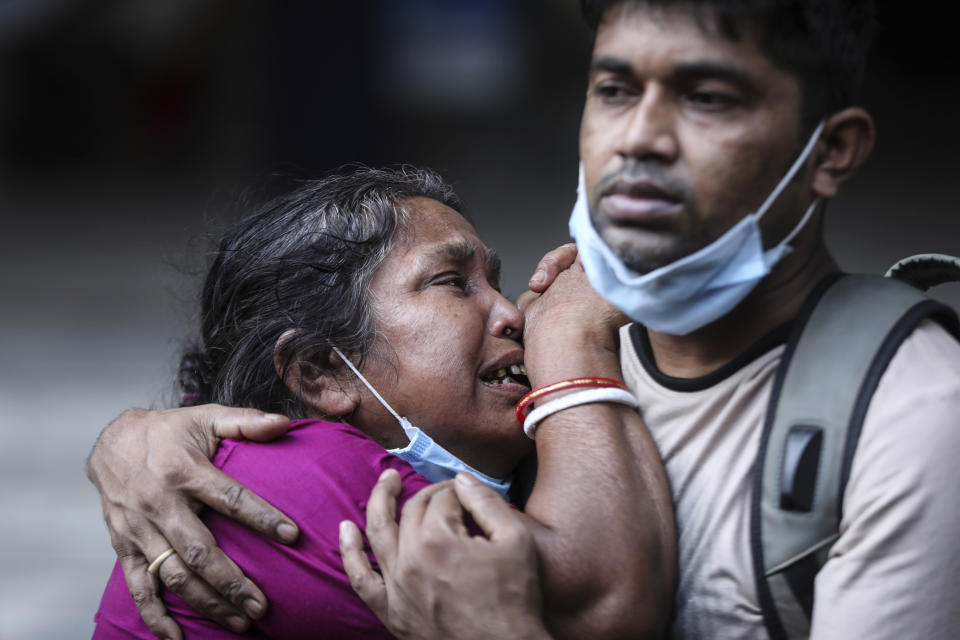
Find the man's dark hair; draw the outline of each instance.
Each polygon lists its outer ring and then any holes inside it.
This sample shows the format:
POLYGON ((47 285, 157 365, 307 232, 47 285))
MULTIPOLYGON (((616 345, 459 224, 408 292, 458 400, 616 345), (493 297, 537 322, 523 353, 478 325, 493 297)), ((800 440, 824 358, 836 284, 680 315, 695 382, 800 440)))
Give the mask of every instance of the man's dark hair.
POLYGON ((580 0, 583 14, 589 26, 595 31, 607 11, 616 5, 625 4, 654 7, 686 6, 698 17, 713 18, 726 36, 736 40, 742 37, 744 28, 758 30, 762 52, 776 65, 796 75, 801 83, 804 97, 803 114, 804 124, 809 127, 819 119, 853 104, 858 100, 864 77, 869 49, 876 31, 874 0, 580 0))
POLYGON ((371 350, 376 328, 369 307, 369 287, 372 277, 396 243, 408 220, 403 201, 416 196, 431 198, 459 211, 461 205, 453 190, 431 171, 405 167, 398 169, 358 169, 306 183, 290 193, 273 200, 226 232, 207 272, 201 296, 201 344, 183 355, 178 378, 185 406, 211 402, 240 407, 249 407, 303 418, 304 414, 299 397, 290 392, 282 380, 293 363, 314 372, 327 368, 331 344, 358 363, 371 350), (278 375, 273 361, 282 336, 285 341, 279 351, 283 359, 282 376, 278 375))

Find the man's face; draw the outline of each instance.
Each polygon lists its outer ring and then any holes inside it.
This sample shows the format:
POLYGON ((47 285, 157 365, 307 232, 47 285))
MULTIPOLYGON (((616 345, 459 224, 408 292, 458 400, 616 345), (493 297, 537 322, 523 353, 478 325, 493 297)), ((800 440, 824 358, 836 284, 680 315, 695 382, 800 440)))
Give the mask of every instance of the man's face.
MULTIPOLYGON (((609 10, 598 28, 580 137, 580 147, 592 219, 604 241, 633 269, 644 273, 696 251, 721 235, 749 212, 756 210, 781 178, 802 147, 800 126, 801 88, 796 78, 767 59, 758 48, 754 34, 746 29, 739 40, 730 39, 713 24, 708 13, 697 15, 682 7, 665 9, 622 4, 609 10)), ((768 246, 786 235, 810 199, 803 172, 763 219, 763 232, 768 246)))

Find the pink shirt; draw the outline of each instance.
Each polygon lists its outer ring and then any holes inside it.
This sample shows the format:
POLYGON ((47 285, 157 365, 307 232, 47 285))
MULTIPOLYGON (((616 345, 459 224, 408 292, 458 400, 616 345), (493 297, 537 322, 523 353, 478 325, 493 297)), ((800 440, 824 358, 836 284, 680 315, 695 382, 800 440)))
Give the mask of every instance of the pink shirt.
MULTIPOLYGON (((165 591, 164 600, 188 639, 244 638, 388 638, 392 637, 351 589, 339 555, 338 528, 340 520, 352 520, 364 529, 366 500, 380 473, 389 467, 400 471, 403 487, 398 506, 430 482, 358 430, 346 424, 307 420, 294 422, 289 434, 267 445, 244 441, 224 440, 213 463, 291 517, 300 527, 301 535, 295 546, 283 546, 214 512, 206 511, 202 517, 222 548, 265 593, 269 601, 268 613, 246 634, 237 636, 196 612, 173 594, 165 591)), ((97 613, 94 639, 154 637, 142 621, 125 584, 119 563, 115 564, 97 613)))

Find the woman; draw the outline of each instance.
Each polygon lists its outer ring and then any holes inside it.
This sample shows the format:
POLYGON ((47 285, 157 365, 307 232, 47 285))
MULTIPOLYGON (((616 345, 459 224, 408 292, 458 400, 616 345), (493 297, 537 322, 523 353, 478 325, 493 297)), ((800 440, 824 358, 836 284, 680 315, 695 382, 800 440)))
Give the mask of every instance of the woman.
MULTIPOLYGON (((454 193, 430 172, 361 170, 306 185, 243 222, 224 239, 203 287, 203 348, 185 358, 183 385, 190 401, 247 406, 304 418, 280 444, 224 443, 215 463, 294 518, 301 527, 301 541, 293 547, 279 546, 213 513, 203 516, 220 545, 264 590, 272 605, 254 631, 260 637, 380 637, 388 634, 352 592, 338 555, 338 523, 346 518, 363 525, 365 500, 383 469, 395 468, 404 480, 400 505, 418 490, 465 468, 504 494, 514 469, 533 446, 514 418, 515 405, 529 390, 523 362, 535 387, 577 376, 620 377, 607 311, 589 292, 581 271, 561 280, 525 317, 498 291, 498 262, 459 213, 454 193), (575 354, 565 352, 571 339, 579 344, 575 354)), ((671 542, 662 540, 663 523, 642 521, 654 511, 644 494, 661 475, 630 468, 635 456, 621 451, 650 441, 629 407, 606 403, 578 406, 545 420, 539 448, 569 444, 571 427, 598 441, 597 446, 542 452, 537 484, 527 504, 530 526, 540 551, 547 621, 564 635, 638 633, 638 617, 655 632, 666 618, 672 582, 671 542), (581 458, 600 452, 605 455, 600 472, 581 458)), ((98 616, 97 637, 150 637, 123 585, 119 566, 110 579, 98 616)), ((167 593, 167 605, 190 638, 230 635, 167 593)), ((161 579, 181 561, 175 557, 160 564, 161 579)))

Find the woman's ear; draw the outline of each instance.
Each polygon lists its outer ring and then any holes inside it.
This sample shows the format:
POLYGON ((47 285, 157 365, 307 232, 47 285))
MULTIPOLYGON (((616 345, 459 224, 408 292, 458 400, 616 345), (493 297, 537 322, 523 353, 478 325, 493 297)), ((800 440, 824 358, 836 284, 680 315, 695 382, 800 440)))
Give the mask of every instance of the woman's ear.
POLYGON ((865 110, 859 107, 850 107, 832 115, 827 121, 821 136, 821 144, 825 144, 825 149, 821 147, 818 162, 814 169, 813 190, 818 197, 825 199, 832 198, 837 192, 841 184, 851 176, 870 154, 874 146, 875 130, 872 118, 865 110))
POLYGON ((359 406, 360 395, 353 381, 338 379, 335 374, 337 368, 331 357, 332 351, 328 349, 317 353, 317 359, 325 363, 323 366, 309 362, 301 361, 285 347, 294 334, 294 330, 288 330, 278 339, 274 357, 274 366, 277 374, 294 396, 300 398, 310 414, 332 417, 341 417, 351 414, 359 406))

